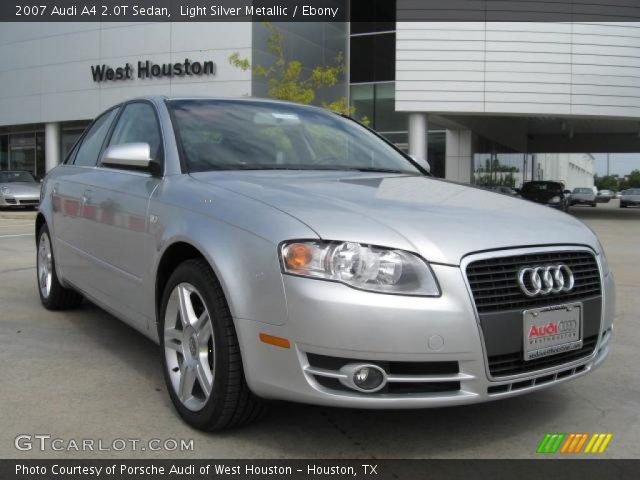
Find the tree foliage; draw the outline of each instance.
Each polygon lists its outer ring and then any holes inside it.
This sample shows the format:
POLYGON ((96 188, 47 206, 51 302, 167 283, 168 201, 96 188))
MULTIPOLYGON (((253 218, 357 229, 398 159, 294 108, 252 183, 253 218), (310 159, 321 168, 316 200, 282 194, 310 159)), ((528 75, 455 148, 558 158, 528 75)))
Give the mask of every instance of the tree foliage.
POLYGON ((632 188, 640 188, 640 170, 636 169, 625 177, 620 177, 616 175, 603 176, 601 177, 596 176, 594 180, 596 187, 600 190, 607 190, 620 191, 632 188))
MULTIPOLYGON (((275 99, 304 104, 313 104, 319 89, 336 86, 346 73, 346 66, 343 53, 338 53, 332 65, 318 65, 308 68, 299 60, 287 58, 284 46, 284 35, 279 29, 269 22, 261 23, 268 30, 268 37, 267 50, 277 59, 273 65, 252 65, 248 59, 241 57, 239 53, 233 53, 228 59, 230 64, 245 71, 251 69, 255 76, 265 79, 268 85, 268 96, 275 99)), ((349 104, 346 97, 342 97, 330 102, 322 102, 322 106, 336 112, 352 116, 355 112, 354 107, 349 104)), ((370 123, 366 117, 360 120, 366 124, 370 123)))

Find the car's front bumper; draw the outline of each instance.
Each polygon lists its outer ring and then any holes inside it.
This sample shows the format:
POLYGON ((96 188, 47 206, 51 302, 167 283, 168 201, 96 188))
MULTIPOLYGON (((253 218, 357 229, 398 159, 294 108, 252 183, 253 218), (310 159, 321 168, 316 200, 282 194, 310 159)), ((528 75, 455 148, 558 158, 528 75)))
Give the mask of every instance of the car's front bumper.
POLYGON ((481 332, 472 300, 461 269, 453 266, 432 265, 434 272, 442 286, 442 296, 437 298, 423 298, 376 294, 355 290, 341 284, 284 275, 289 316, 284 324, 277 326, 252 320, 235 319, 243 356, 246 378, 251 389, 261 397, 322 405, 359 408, 420 408, 459 405, 486 401, 525 393, 556 384, 583 375, 600 365, 608 354, 613 312, 613 279, 610 274, 603 281, 603 294, 605 299, 599 339, 592 355, 577 361, 497 381, 489 378, 481 332), (325 358, 331 365, 332 359, 402 365, 457 365, 456 371, 444 373, 409 371, 409 375, 395 375, 400 381, 396 389, 374 393, 361 393, 343 388, 337 389, 324 380, 337 370, 325 367, 310 358, 325 358), (291 348, 281 348, 261 342, 259 337, 261 333, 289 339, 291 348), (419 388, 402 391, 403 384, 419 388))
POLYGON ((0 194, 0 207, 22 207, 29 206, 31 207, 38 206, 40 200, 39 195, 26 195, 0 194))

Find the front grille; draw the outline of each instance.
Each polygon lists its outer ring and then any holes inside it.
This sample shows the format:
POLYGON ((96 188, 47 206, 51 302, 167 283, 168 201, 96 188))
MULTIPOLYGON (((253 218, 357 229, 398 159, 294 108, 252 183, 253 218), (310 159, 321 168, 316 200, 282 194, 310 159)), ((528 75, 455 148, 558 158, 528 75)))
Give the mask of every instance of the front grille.
POLYGON ((601 291, 599 269, 594 255, 584 251, 566 251, 491 258, 472 262, 467 266, 466 273, 476 306, 479 314, 544 306, 589 298, 600 295, 601 291), (574 274, 575 285, 572 291, 529 298, 521 290, 518 284, 517 276, 520 268, 530 266, 538 266, 562 263, 568 266, 574 274))
POLYGON ((20 200, 20 205, 37 205, 39 204, 39 200, 31 200, 27 199, 25 200, 20 200))
POLYGON ((595 349, 597 343, 598 335, 593 335, 583 339, 583 344, 582 348, 563 353, 528 361, 523 360, 521 352, 504 355, 489 356, 488 360, 490 373, 495 377, 501 377, 521 374, 539 370, 573 362, 587 357, 591 355, 595 349))

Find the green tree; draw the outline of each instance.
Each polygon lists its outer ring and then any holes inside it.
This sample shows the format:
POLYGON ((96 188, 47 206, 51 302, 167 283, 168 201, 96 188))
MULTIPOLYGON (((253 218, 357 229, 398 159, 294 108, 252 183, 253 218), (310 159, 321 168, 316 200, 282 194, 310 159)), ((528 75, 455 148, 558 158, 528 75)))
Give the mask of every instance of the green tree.
MULTIPOLYGON (((318 90, 325 87, 333 87, 342 79, 346 72, 344 56, 341 51, 336 57, 332 65, 317 65, 307 69, 300 60, 287 58, 284 46, 284 35, 279 29, 269 22, 261 23, 268 30, 268 38, 267 51, 275 56, 276 60, 274 64, 269 66, 259 65, 252 65, 248 59, 242 57, 237 52, 230 55, 228 60, 230 64, 245 71, 251 69, 256 76, 265 79, 268 84, 268 96, 275 99, 305 104, 311 104, 315 101, 318 90)), ((355 112, 354 106, 349 105, 347 98, 343 96, 331 102, 323 102, 322 106, 336 112, 353 116, 355 112)), ((360 121, 368 125, 370 120, 364 116, 360 121)))
POLYGON ((618 178, 614 176, 608 175, 610 176, 597 177, 597 175, 594 179, 594 183, 598 190, 609 190, 618 191, 618 178))
POLYGON ((640 170, 636 169, 635 168, 628 176, 626 181, 627 185, 626 189, 627 188, 640 188, 640 170))

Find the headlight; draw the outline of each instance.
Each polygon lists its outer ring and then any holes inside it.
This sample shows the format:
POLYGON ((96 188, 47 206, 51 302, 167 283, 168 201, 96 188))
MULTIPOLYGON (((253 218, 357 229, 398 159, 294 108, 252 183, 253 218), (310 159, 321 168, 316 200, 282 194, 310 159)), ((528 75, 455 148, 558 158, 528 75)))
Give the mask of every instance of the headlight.
POLYGON ((11 193, 11 189, 8 187, 2 187, 0 190, 2 194, 9 194, 11 193))
POLYGON ((554 196, 547 202, 551 204, 560 203, 561 199, 560 196, 554 196))
POLYGON ((440 292, 437 282, 429 266, 422 258, 405 251, 365 245, 352 242, 294 241, 281 244, 280 254, 283 273, 339 282, 355 288, 376 292, 421 296, 439 296, 440 292))

